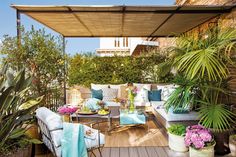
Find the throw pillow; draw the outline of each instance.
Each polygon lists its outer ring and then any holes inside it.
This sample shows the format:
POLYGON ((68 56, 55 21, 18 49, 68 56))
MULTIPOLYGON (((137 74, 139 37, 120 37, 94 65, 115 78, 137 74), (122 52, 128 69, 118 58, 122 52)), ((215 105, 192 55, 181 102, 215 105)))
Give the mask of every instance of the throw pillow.
POLYGON ((118 91, 118 96, 116 97, 121 98, 121 86, 126 86, 127 88, 127 84, 118 84, 116 85, 110 85, 109 84, 110 88, 117 89, 118 91))
POLYGON ((92 98, 94 98, 102 100, 103 98, 103 92, 100 88, 100 90, 91 89, 91 94, 92 98))
POLYGON ((127 86, 122 85, 120 86, 120 90, 121 94, 120 92, 120 98, 123 99, 127 99, 128 97, 128 91, 126 90, 127 88, 127 86))
POLYGON ((85 106, 89 108, 91 110, 96 110, 100 109, 100 106, 97 104, 100 100, 101 102, 101 100, 94 98, 90 98, 85 102, 85 106))
POLYGON ((161 91, 163 90, 154 90, 152 91, 148 91, 148 97, 149 101, 161 101, 161 91))
POLYGON ((104 88, 102 89, 103 93, 103 101, 114 101, 114 99, 116 99, 118 95, 118 89, 108 88, 104 88))
POLYGON ((143 88, 142 89, 138 91, 136 97, 135 98, 135 102, 142 102, 140 103, 145 102, 149 102, 148 97, 148 90, 143 88))

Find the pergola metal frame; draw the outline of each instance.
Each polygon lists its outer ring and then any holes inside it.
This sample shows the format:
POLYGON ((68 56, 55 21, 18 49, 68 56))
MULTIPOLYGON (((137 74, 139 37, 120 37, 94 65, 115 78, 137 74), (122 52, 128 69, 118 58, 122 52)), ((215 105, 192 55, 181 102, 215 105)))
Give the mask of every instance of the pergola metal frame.
MULTIPOLYGON (((60 13, 67 14, 73 14, 76 19, 86 28, 88 32, 90 32, 91 36, 85 36, 88 37, 103 37, 101 36, 94 36, 90 29, 81 20, 76 14, 77 13, 103 13, 122 14, 121 25, 122 32, 124 29, 124 23, 126 14, 132 13, 139 14, 143 13, 164 14, 170 14, 170 15, 166 17, 166 19, 153 30, 151 34, 144 36, 146 37, 151 41, 157 37, 165 37, 167 36, 155 36, 155 34, 173 15, 178 14, 216 14, 216 15, 204 21, 186 31, 187 32, 197 27, 203 23, 217 17, 222 14, 226 13, 230 13, 236 6, 236 5, 228 6, 204 6, 212 9, 202 9, 204 10, 198 9, 189 9, 181 10, 181 9, 186 6, 164 6, 167 7, 176 7, 176 9, 152 10, 127 10, 127 7, 132 7, 132 6, 110 6, 113 7, 120 7, 120 10, 94 10, 93 7, 95 6, 84 6, 87 7, 91 7, 91 9, 89 10, 72 10, 72 8, 70 7, 74 7, 76 6, 52 6, 55 7, 65 7, 69 10, 19 10, 17 7, 21 5, 11 5, 11 7, 16 9, 16 14, 17 34, 18 44, 20 47, 21 41, 21 14, 26 14, 30 12, 33 13, 53 13, 62 14, 60 13), (214 8, 214 7, 219 7, 215 9, 214 8)), ((62 34, 53 28, 41 22, 41 23, 55 31, 63 36, 63 52, 65 57, 65 38, 81 37, 85 37, 83 36, 66 36, 62 34)), ((64 74, 64 103, 66 103, 66 64, 65 62, 64 69, 65 73, 64 74)), ((122 34, 114 36, 112 37, 127 37, 122 34)), ((139 6, 142 7, 151 7, 149 6, 139 6)), ((169 35, 168 37, 171 37, 175 35, 169 35)), ((197 6, 200 7, 205 7, 203 6, 197 6)), ((134 6, 133 7, 137 7, 138 6, 134 6)), ((31 6, 34 7, 36 6, 31 6)), ((192 6, 187 6, 190 7, 192 6)), ((128 36, 131 37, 133 36, 128 36)))

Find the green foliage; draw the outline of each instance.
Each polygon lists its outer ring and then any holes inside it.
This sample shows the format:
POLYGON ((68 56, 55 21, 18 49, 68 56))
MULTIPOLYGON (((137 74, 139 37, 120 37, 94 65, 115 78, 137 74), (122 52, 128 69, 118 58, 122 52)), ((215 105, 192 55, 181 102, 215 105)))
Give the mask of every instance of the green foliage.
POLYGON ((33 74, 33 79, 34 91, 40 95, 44 95, 47 90, 53 86, 60 86, 64 78, 64 60, 65 56, 63 54, 62 38, 58 37, 54 37, 54 36, 50 34, 46 34, 45 30, 36 30, 32 27, 31 31, 25 32, 22 28, 22 36, 21 45, 19 48, 17 44, 17 37, 12 37, 5 35, 2 44, 3 44, 0 53, 3 54, 3 61, 7 62, 14 70, 19 69, 23 67, 26 69, 27 74, 33 74))
POLYGON ((180 51, 185 52, 185 54, 180 57, 176 59, 177 65, 178 70, 184 73, 187 78, 190 79, 196 78, 201 79, 212 81, 216 81, 228 78, 229 71, 227 65, 235 65, 231 59, 231 52, 235 52, 236 48, 235 46, 236 42, 236 31, 234 28, 220 29, 217 27, 209 30, 203 35, 196 39, 192 37, 182 37, 182 39, 178 44, 183 46, 179 47, 180 51))
POLYGON ((69 76, 69 81, 70 85, 77 84, 83 85, 89 87, 91 83, 109 84, 115 84, 131 82, 149 83, 166 82, 170 82, 174 76, 168 72, 168 76, 161 77, 156 69, 156 65, 164 61, 166 57, 157 53, 147 56, 131 57, 132 56, 124 57, 109 57, 87 56, 76 54, 72 59, 70 63, 69 76))
MULTIPOLYGON (((229 72, 228 65, 232 65, 235 66, 235 64, 231 58, 235 52, 236 48, 236 30, 233 28, 223 28, 215 27, 202 34, 197 37, 187 35, 183 35, 177 39, 177 47, 171 49, 178 54, 182 54, 176 57, 173 61, 171 65, 175 67, 179 73, 183 74, 186 79, 194 82, 197 84, 195 86, 199 89, 197 93, 199 100, 197 100, 200 106, 200 123, 207 128, 211 128, 217 131, 222 131, 231 127, 233 122, 232 117, 235 116, 224 104, 227 103, 220 97, 224 96, 224 98, 227 94, 222 87, 226 81, 229 76, 229 72)), ((175 93, 176 98, 179 98, 179 94, 177 92, 181 93, 181 89, 175 93)), ((185 89, 186 94, 189 92, 189 88, 185 89)))
POLYGON ((174 82, 179 85, 173 92, 168 99, 165 104, 165 107, 168 112, 170 108, 173 107, 173 110, 180 108, 187 109, 192 108, 194 103, 195 103, 197 88, 196 81, 190 81, 183 77, 178 75, 175 80, 174 82))
POLYGON ((172 125, 167 129, 169 133, 180 136, 185 136, 186 130, 186 126, 185 126, 181 124, 176 124, 172 125))
POLYGON ((19 147, 24 143, 30 142, 30 138, 25 135, 26 129, 25 127, 27 122, 28 122, 34 117, 32 112, 42 99, 42 97, 35 98, 31 96, 29 91, 32 80, 32 77, 25 77, 25 70, 22 70, 14 75, 12 72, 11 73, 5 65, 0 74, 0 114, 0 140, 1 138, 0 145, 0 152, 3 152, 7 150, 11 150, 12 148, 19 147))

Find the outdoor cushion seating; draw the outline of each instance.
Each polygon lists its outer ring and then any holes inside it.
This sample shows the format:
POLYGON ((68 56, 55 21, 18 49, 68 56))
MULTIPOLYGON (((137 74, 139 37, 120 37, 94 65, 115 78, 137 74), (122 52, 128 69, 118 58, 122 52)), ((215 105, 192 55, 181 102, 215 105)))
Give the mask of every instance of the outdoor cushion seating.
POLYGON ((184 123, 182 124, 191 123, 197 123, 197 122, 199 119, 198 112, 192 111, 188 112, 190 113, 185 113, 177 114, 172 112, 168 112, 168 114, 163 106, 165 102, 166 101, 161 101, 159 102, 153 102, 151 103, 153 112, 156 117, 164 127, 168 128, 171 124, 178 123, 184 123))
MULTIPOLYGON (((61 116, 45 107, 41 107, 36 110, 36 116, 38 120, 38 122, 42 135, 42 139, 44 143, 54 155, 54 156, 61 157, 61 151, 62 153, 61 146, 61 140, 63 136, 63 124, 61 116)), ((103 145, 105 144, 105 136, 95 129, 93 129, 85 125, 84 126, 84 133, 85 137, 84 138, 86 146, 88 150, 91 150, 95 148, 99 148, 103 145), (87 131, 93 132, 92 133, 91 137, 87 137, 86 134, 87 131)))

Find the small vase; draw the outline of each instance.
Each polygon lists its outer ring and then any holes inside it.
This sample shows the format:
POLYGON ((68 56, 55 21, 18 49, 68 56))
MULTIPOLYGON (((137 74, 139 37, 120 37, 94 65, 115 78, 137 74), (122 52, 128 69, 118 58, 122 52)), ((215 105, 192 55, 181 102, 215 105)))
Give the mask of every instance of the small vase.
POLYGON ((129 103, 129 108, 130 112, 134 112, 135 107, 134 104, 134 97, 131 93, 129 96, 130 105, 129 103))
POLYGON ((62 115, 63 122, 70 122, 70 115, 66 114, 64 115, 62 115))
POLYGON ((213 144, 213 145, 206 147, 205 147, 201 149, 196 149, 192 147, 189 147, 189 156, 192 157, 214 157, 214 147, 216 143, 213 144))

